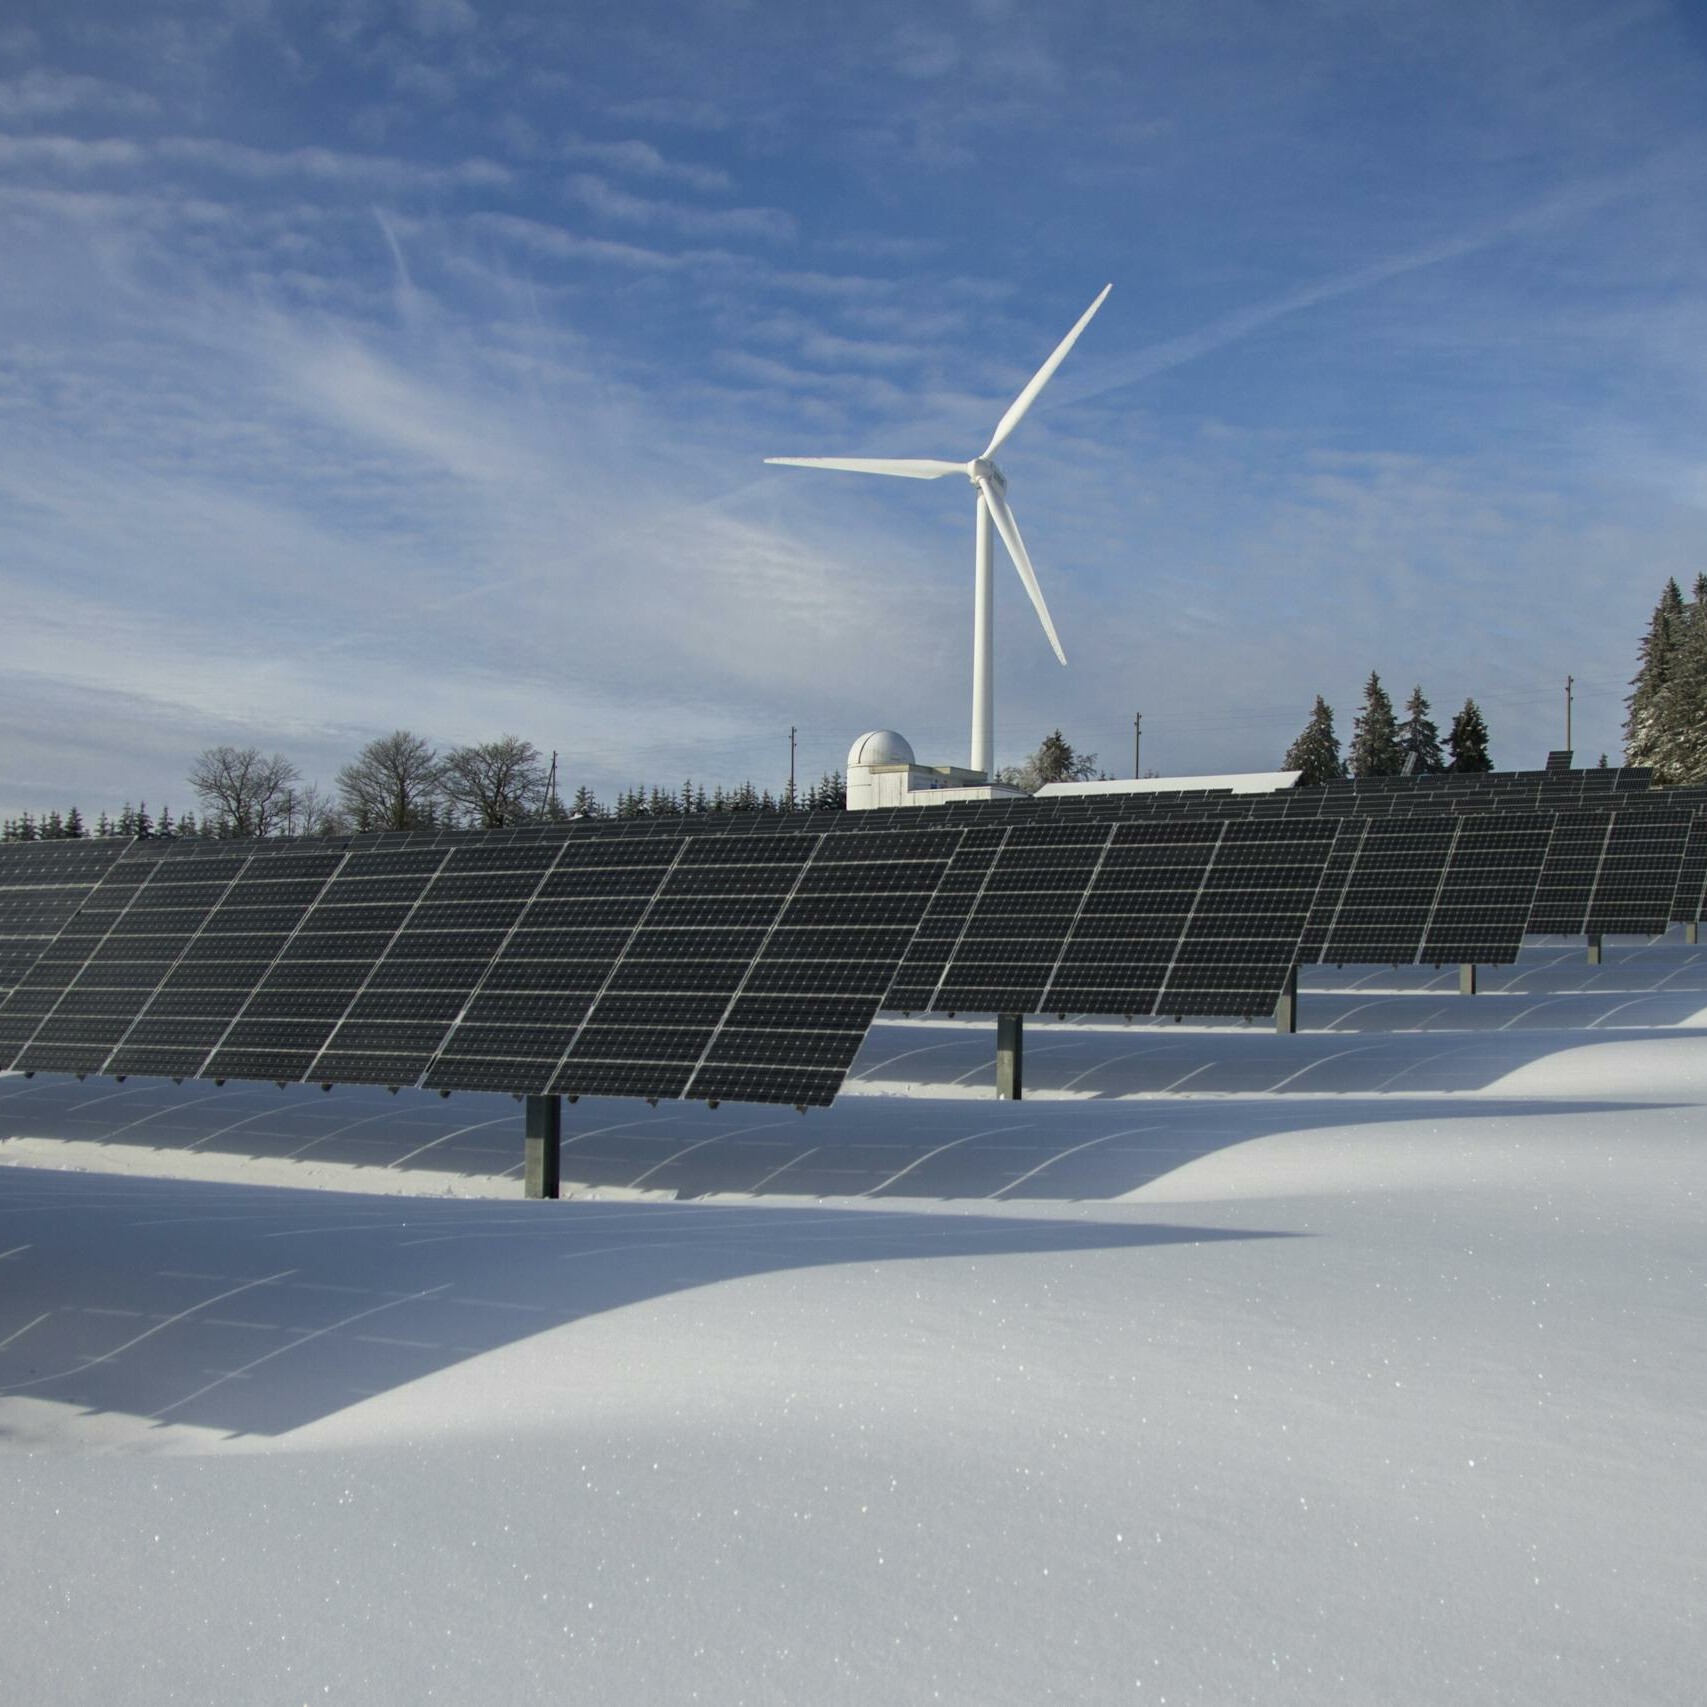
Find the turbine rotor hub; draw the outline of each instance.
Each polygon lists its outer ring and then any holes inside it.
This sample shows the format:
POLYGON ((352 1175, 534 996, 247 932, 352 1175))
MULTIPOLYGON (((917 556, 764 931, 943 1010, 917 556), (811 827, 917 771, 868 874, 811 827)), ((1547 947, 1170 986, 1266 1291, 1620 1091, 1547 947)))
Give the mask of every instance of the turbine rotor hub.
POLYGON ((984 457, 979 457, 970 462, 967 467, 969 480, 975 485, 984 480, 990 481, 998 491, 1005 493, 1007 486, 1005 476, 993 461, 984 457))

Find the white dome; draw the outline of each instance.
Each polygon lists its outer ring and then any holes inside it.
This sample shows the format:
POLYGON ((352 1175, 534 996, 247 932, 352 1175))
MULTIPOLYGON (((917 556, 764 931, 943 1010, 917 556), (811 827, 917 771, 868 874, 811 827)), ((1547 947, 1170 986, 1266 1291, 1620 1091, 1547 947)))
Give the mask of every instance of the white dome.
POLYGON ((855 741, 849 751, 848 768, 850 772, 857 766, 916 763, 914 751, 906 739, 894 730, 876 730, 865 733, 855 741))

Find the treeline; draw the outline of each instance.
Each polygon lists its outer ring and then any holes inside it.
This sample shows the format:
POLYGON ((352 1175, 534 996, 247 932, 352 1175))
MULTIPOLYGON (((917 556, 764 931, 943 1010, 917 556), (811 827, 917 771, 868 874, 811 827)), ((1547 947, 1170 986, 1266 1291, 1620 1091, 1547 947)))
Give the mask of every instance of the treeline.
POLYGON ((1342 753, 1332 709, 1319 694, 1309 721, 1283 757, 1282 769, 1301 771, 1300 783, 1308 785, 1338 780, 1446 771, 1469 773, 1492 771, 1487 722, 1472 697, 1452 720, 1444 742, 1419 683, 1405 705, 1405 721, 1401 723, 1377 673, 1372 671, 1365 687, 1362 707, 1354 721, 1350 748, 1342 753))
POLYGON ((298 768, 281 753, 226 746, 207 748, 193 762, 186 781, 202 810, 151 817, 146 804, 126 805, 115 819, 102 813, 91 827, 77 806, 0 822, 0 840, 11 842, 113 836, 128 838, 318 836, 387 829, 490 828, 592 817, 669 817, 712 812, 809 810, 846 806, 845 780, 838 770, 804 789, 758 790, 750 780, 732 789, 686 781, 678 788, 642 784, 620 792, 609 807, 584 785, 565 804, 552 767, 533 744, 513 735, 441 752, 412 731, 399 730, 370 742, 339 772, 332 792, 302 781, 298 768))

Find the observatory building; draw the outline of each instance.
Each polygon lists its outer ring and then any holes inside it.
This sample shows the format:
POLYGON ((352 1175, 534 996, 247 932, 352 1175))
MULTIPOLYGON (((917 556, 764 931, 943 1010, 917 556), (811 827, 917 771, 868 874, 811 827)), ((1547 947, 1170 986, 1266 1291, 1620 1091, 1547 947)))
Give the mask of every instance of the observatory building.
POLYGON ((954 766, 919 765, 909 741, 893 730, 874 730, 861 735, 850 748, 846 769, 847 803, 849 811, 896 806, 945 804, 962 801, 985 801, 1026 797, 1026 791, 1007 784, 988 782, 982 772, 954 766))

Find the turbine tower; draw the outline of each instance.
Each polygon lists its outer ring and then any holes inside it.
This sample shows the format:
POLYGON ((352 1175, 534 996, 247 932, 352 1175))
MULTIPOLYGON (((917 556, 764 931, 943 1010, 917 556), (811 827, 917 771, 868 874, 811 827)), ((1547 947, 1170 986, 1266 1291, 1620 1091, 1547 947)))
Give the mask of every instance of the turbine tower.
POLYGON ((1007 480, 992 459, 1023 418, 1113 288, 1107 284, 1006 411, 982 454, 967 462, 932 459, 882 459, 822 457, 770 457, 767 463, 922 479, 964 474, 976 490, 973 680, 970 769, 992 778, 994 774, 992 525, 999 532, 1058 660, 1065 666, 1066 659, 1014 516, 1006 500, 1007 480))

